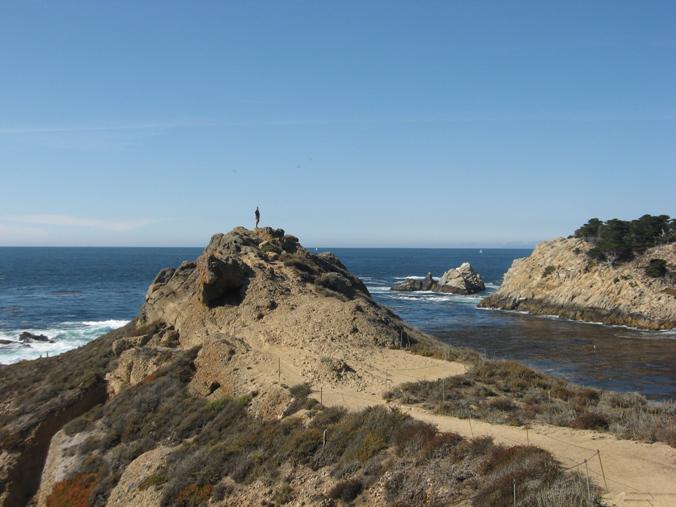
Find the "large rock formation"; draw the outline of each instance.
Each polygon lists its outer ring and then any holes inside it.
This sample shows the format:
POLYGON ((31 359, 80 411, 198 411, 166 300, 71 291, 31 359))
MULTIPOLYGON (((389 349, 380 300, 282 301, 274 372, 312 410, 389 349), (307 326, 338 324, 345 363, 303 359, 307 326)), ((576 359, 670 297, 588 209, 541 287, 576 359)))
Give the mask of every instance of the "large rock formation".
POLYGON ((0 369, 0 507, 23 506, 33 498, 40 505, 50 504, 48 499, 66 493, 73 495, 81 489, 111 505, 160 505, 155 490, 141 484, 184 437, 186 427, 201 411, 190 412, 194 399, 204 399, 218 407, 219 400, 246 400, 247 416, 272 421, 284 416, 295 399, 288 386, 314 379, 358 386, 375 351, 415 344, 439 345, 434 339, 410 327, 371 298, 365 286, 331 253, 316 255, 305 250, 294 236, 287 235, 280 229, 236 229, 226 234, 216 234, 197 260, 162 270, 150 285, 138 317, 125 327, 57 357, 13 364, 0 369), (142 438, 137 439, 131 428, 149 432, 142 438), (84 415, 73 427, 62 429, 66 423, 84 415), (89 458, 72 459, 79 452, 85 452, 89 458), (136 417, 160 417, 153 422, 136 417), (166 401, 166 409, 156 406, 166 401))
POLYGON ((650 249, 632 261, 615 266, 593 260, 586 254, 593 245, 581 239, 570 238, 553 240, 540 243, 529 257, 515 260, 506 275, 500 289, 480 302, 480 307, 526 311, 534 314, 555 315, 565 318, 650 329, 670 329, 676 327, 676 287, 672 277, 653 278, 647 275, 645 269, 651 259, 665 259, 673 272, 676 262, 676 244, 664 245, 650 249))
POLYGON ((392 287, 391 290, 400 291, 430 291, 457 294, 473 294, 481 291, 485 289, 485 284, 479 275, 473 269, 469 262, 465 262, 456 268, 452 268, 445 272, 438 281, 433 278, 432 273, 428 273, 424 279, 408 279, 401 282, 392 287))

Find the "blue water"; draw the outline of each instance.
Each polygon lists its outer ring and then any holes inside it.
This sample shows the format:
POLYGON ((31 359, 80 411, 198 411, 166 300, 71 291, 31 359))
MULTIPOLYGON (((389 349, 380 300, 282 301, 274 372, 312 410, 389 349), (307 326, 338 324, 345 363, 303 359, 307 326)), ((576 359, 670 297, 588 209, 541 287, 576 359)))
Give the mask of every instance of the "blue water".
MULTIPOLYGON (((477 309, 476 304, 486 294, 495 290, 514 259, 528 255, 530 250, 508 249, 436 249, 332 249, 355 274, 362 278, 375 298, 414 325, 452 344, 472 347, 491 357, 515 359, 582 384, 623 391, 639 391, 651 398, 676 398, 676 334, 657 333, 504 312, 477 309), (468 260, 487 283, 487 290, 482 294, 463 296, 429 293, 402 293, 388 291, 391 285, 407 276, 423 276, 430 270, 435 276, 468 260)), ((178 265, 182 260, 196 258, 202 251, 198 248, 0 248, 0 339, 15 340, 23 330, 45 334, 57 342, 53 344, 31 344, 31 348, 14 345, 0 345, 0 364, 61 352, 80 345, 130 320, 138 312, 148 285, 161 268, 178 265)))

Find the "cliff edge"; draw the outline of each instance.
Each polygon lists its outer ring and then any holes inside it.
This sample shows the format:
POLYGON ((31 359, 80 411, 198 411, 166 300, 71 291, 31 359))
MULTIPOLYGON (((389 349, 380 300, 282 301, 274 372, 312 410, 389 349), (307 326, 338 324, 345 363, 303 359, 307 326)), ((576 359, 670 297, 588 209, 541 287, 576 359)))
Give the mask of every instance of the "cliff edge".
POLYGON ((554 315, 564 318, 655 330, 676 328, 676 286, 672 275, 656 278, 645 273, 651 259, 664 259, 672 272, 676 264, 676 244, 672 243, 651 248, 630 261, 614 266, 607 262, 593 260, 587 253, 594 245, 578 237, 541 242, 529 257, 515 260, 506 274, 500 289, 481 301, 479 307, 524 311, 540 315, 554 315))

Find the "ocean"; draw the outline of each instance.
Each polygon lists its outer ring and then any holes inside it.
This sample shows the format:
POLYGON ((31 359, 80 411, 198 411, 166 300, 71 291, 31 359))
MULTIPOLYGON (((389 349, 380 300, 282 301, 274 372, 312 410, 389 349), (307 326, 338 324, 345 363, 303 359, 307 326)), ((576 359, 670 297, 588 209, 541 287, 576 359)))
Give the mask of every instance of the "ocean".
MULTIPOLYGON (((676 332, 652 332, 476 308, 480 299, 497 288, 513 260, 530 254, 526 249, 320 249, 332 251, 365 282, 374 298, 414 325, 452 344, 474 348, 492 358, 514 359, 580 384, 620 391, 637 391, 653 399, 676 399, 676 332), (450 295, 427 292, 417 293, 391 292, 388 287, 407 277, 422 277, 429 271, 437 276, 467 260, 487 283, 485 293, 468 296, 450 295)), ((148 285, 161 268, 178 265, 183 260, 197 258, 201 248, 46 248, 2 247, 0 251, 0 340, 16 341, 22 331, 47 335, 56 343, 31 343, 29 347, 16 344, 0 345, 0 363, 7 364, 44 355, 54 355, 84 344, 98 336, 123 325, 137 314, 148 285)))

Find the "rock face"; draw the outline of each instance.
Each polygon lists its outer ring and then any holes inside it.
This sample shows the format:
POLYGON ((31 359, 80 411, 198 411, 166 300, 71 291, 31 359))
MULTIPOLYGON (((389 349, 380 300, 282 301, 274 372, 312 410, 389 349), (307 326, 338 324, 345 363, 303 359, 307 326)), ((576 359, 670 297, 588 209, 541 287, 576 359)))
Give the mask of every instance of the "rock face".
POLYGON ((473 294, 481 291, 485 289, 485 285, 480 276, 476 273, 468 262, 464 262, 459 267, 450 269, 442 275, 438 281, 433 278, 432 273, 428 273, 424 279, 408 279, 401 282, 392 287, 391 290, 400 291, 430 291, 457 294, 473 294))
POLYGON ((673 272, 676 261, 676 243, 652 248, 632 261, 615 266, 591 260, 586 253, 592 246, 585 241, 575 238, 553 240, 540 243, 529 257, 515 260, 506 275, 500 289, 480 302, 480 307, 526 311, 533 314, 556 315, 565 318, 656 330, 676 328, 676 288, 672 277, 653 278, 646 275, 645 268, 651 259, 665 259, 673 272))

